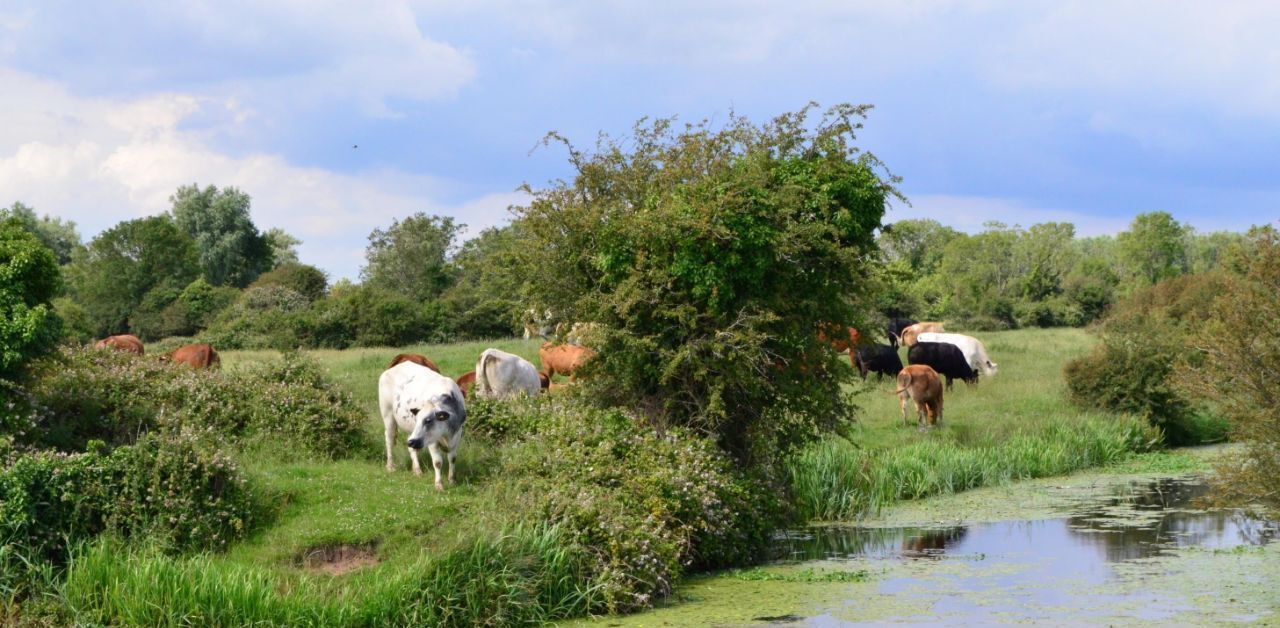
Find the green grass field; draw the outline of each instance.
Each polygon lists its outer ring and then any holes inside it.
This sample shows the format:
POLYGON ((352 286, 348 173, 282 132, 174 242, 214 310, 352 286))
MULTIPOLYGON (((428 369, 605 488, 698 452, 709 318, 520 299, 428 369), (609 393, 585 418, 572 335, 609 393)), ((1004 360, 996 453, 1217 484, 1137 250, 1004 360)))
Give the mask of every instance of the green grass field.
MULTIPOLYGON (((451 377, 472 369, 481 350, 492 345, 537 361, 538 341, 503 340, 396 348, 311 352, 368 411, 366 448, 339 462, 310 460, 273 447, 245 451, 241 461, 275 498, 278 511, 273 523, 221 555, 173 559, 154 553, 90 550, 72 571, 65 590, 69 606, 100 622, 229 625, 260 622, 293 625, 401 621, 391 610, 426 581, 448 590, 450 575, 433 562, 447 555, 457 569, 498 569, 494 581, 470 582, 456 606, 484 608, 513 620, 532 621, 574 614, 578 598, 590 592, 563 590, 574 567, 555 557, 553 529, 532 530, 520 526, 522 501, 510 482, 487 471, 503 452, 477 438, 465 439, 459 458, 458 486, 435 492, 430 475, 413 477, 403 445, 396 448, 397 473, 383 469, 382 424, 376 409, 377 377, 394 354, 405 351, 427 354, 451 377), (341 576, 320 573, 303 565, 303 557, 318 547, 347 545, 369 550, 377 562, 341 576), (502 597, 502 572, 491 559, 506 552, 536 559, 515 561, 534 573, 510 580, 535 589, 502 597), (509 600, 511 606, 494 610, 488 596, 509 600), (195 616, 174 609, 202 608, 195 616)), ((903 424, 892 381, 858 384, 860 412, 846 440, 833 438, 813 446, 789 463, 798 511, 812 518, 853 519, 895 501, 1115 462, 1129 456, 1137 438, 1148 436, 1133 418, 1079 411, 1063 401, 1062 362, 1085 351, 1092 341, 1083 330, 1020 330, 979 335, 1001 372, 971 388, 960 382, 946 397, 945 422, 927 433, 903 424)), ((223 354, 224 369, 235 369, 270 356, 271 352, 229 351, 223 354)), ((446 620, 459 625, 484 615, 460 611, 446 620)))

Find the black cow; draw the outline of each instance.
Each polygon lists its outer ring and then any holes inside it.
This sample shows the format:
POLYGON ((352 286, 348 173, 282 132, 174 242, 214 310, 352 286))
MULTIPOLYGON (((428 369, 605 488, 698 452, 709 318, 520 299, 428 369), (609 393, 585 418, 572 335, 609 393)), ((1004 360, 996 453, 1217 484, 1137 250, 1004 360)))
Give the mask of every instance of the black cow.
POLYGON ((896 349, 888 345, 876 344, 857 347, 856 355, 856 365, 864 381, 866 380, 868 372, 873 372, 877 374, 877 381, 881 381, 883 374, 894 378, 902 370, 903 365, 896 349))
POLYGON ((895 350, 899 345, 899 338, 902 332, 905 328, 917 323, 915 320, 903 318, 891 318, 887 325, 886 330, 890 344, 895 350))
POLYGON ((952 378, 960 378, 968 384, 976 384, 978 380, 978 373, 973 370, 963 352, 956 346, 950 343, 918 342, 908 350, 908 363, 928 365, 941 375, 946 376, 946 386, 949 391, 952 386, 952 378))

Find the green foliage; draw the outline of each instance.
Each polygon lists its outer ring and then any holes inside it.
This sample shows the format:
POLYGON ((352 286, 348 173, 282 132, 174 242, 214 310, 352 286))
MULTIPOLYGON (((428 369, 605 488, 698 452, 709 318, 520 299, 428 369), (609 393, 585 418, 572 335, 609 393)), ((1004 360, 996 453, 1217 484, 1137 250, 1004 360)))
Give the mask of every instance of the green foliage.
POLYGON ((458 234, 466 226, 454 223, 452 218, 417 213, 401 221, 396 219, 387 230, 375 229, 369 236, 369 244, 366 250, 367 266, 360 272, 365 285, 394 292, 414 301, 425 302, 437 298, 452 282, 452 272, 447 260, 458 234))
POLYGON ((1188 352, 1187 337, 1209 314, 1214 300, 1227 289, 1228 278, 1218 273, 1173 278, 1136 293, 1117 306, 1104 322, 1100 343, 1087 355, 1067 363, 1064 372, 1071 400, 1082 407, 1101 408, 1139 415, 1162 430, 1165 442, 1171 445, 1197 444, 1222 440, 1225 435, 1225 425, 1175 387, 1172 378, 1175 365, 1192 357, 1188 352))
POLYGON ((485 229, 479 236, 465 242, 452 261, 456 278, 455 283, 441 296, 441 301, 449 311, 454 336, 464 338, 493 338, 513 336, 519 330, 515 322, 523 311, 519 298, 522 273, 515 270, 519 268, 517 254, 521 239, 519 224, 515 223, 506 227, 485 229))
POLYGON ((253 283, 251 287, 258 287, 270 285, 279 285, 290 289, 302 295, 311 301, 324 297, 328 289, 328 282, 327 275, 321 270, 313 266, 302 264, 295 261, 280 264, 270 271, 263 274, 253 283))
POLYGON ((615 410, 599 410, 571 400, 543 398, 520 403, 520 425, 508 425, 507 438, 520 437, 522 445, 513 449, 504 462, 502 476, 517 478, 517 491, 536 500, 529 513, 535 521, 548 520, 558 525, 571 546, 590 555, 590 579, 612 613, 641 608, 670 593, 677 579, 687 569, 709 569, 748 562, 760 557, 780 516, 771 492, 738 472, 713 441, 676 429, 660 437, 632 416, 615 410))
POLYGON ((1243 275, 1230 281, 1227 288, 1217 295, 1202 322, 1192 328, 1188 342, 1192 352, 1189 358, 1178 364, 1177 382, 1185 394, 1208 400, 1211 408, 1229 421, 1233 437, 1247 444, 1247 455, 1222 462, 1219 470, 1223 488, 1228 498, 1235 501, 1261 503, 1275 509, 1280 507, 1280 492, 1276 488, 1276 478, 1280 476, 1280 420, 1275 411, 1280 394, 1280 381, 1275 376, 1280 368, 1280 303, 1276 296, 1280 291, 1280 237, 1273 228, 1253 229, 1247 237, 1254 255, 1244 262, 1243 275))
POLYGON ((849 416, 850 404, 839 387, 852 373, 839 365, 815 333, 820 322, 855 323, 866 298, 874 236, 894 188, 878 175, 879 161, 853 146, 854 134, 868 108, 840 105, 810 127, 811 107, 758 126, 734 115, 721 130, 706 122, 677 127, 671 119, 639 124, 626 140, 601 139, 594 154, 569 148, 575 179, 533 193, 531 205, 517 210, 524 239, 519 267, 539 269, 525 280, 526 303, 538 310, 552 309, 565 321, 593 321, 605 328, 588 385, 602 403, 643 409, 656 425, 683 425, 714 436, 740 459, 766 458, 838 425, 849 416))
POLYGON ((22 229, 35 236, 41 243, 55 254, 59 265, 64 265, 70 262, 75 254, 83 248, 74 222, 51 217, 47 215, 38 218, 33 209, 19 202, 15 202, 10 208, 0 207, 0 224, 14 219, 22 229))
POLYGON ((86 309, 69 297, 56 297, 51 303, 57 315, 63 322, 63 338, 74 344, 84 344, 94 340, 95 325, 86 309))
POLYGON ((263 234, 271 253, 271 259, 274 267, 292 263, 300 263, 296 247, 303 242, 280 228, 271 228, 263 234))
POLYGON ((361 285, 338 291, 317 307, 317 317, 327 318, 332 330, 317 343, 323 346, 399 346, 425 341, 443 341, 447 335, 443 309, 436 303, 424 305, 392 291, 368 285, 361 285))
POLYGON ((16 456, 0 470, 0 544, 14 546, 45 560, 60 561, 65 559, 69 544, 109 531, 125 538, 144 538, 177 551, 224 548, 228 542, 242 537, 262 518, 263 506, 254 499, 252 488, 230 458, 190 441, 145 436, 132 445, 104 453, 99 450, 76 454, 36 452, 16 456))
POLYGON ((264 438, 286 443, 294 449, 330 458, 347 456, 363 442, 361 428, 365 418, 350 396, 336 389, 315 364, 294 353, 260 367, 227 373, 177 367, 167 363, 114 352, 67 348, 59 357, 46 359, 33 366, 27 388, 43 412, 32 437, 36 444, 74 452, 94 439, 111 445, 128 444, 145 432, 180 433, 206 438, 215 443, 259 442, 264 438))
POLYGON ((1185 240, 1189 233, 1188 227, 1177 222, 1168 212, 1157 212, 1141 213, 1134 219, 1129 231, 1123 232, 1117 238, 1118 253, 1127 270, 1140 285, 1152 285, 1164 279, 1175 277, 1187 271, 1188 266, 1185 240))
MULTIPOLYGON (((213 286, 229 285, 237 287, 245 287, 262 273, 270 269, 274 262, 272 245, 253 223, 250 216, 250 196, 232 186, 221 190, 211 185, 202 189, 195 184, 188 186, 181 186, 170 198, 174 223, 194 241, 202 275, 213 286)), ((282 243, 277 236, 276 245, 282 243)))
POLYGON ((273 283, 248 288, 242 292, 233 304, 220 312, 201 336, 206 342, 223 349, 266 348, 283 350, 299 348, 310 334, 307 309, 310 304, 306 297, 285 286, 273 283))
POLYGON ((60 288, 62 279, 53 253, 19 224, 17 220, 11 219, 0 223, 0 378, 13 376, 29 360, 51 349, 62 335, 61 322, 50 302, 60 288))
POLYGON ((98 337, 129 331, 128 321, 143 301, 144 297, 155 288, 179 289, 194 280, 199 274, 198 258, 194 244, 167 216, 157 216, 122 222, 97 236, 89 245, 85 255, 74 263, 68 272, 74 298, 89 314, 95 325, 94 335, 98 337))

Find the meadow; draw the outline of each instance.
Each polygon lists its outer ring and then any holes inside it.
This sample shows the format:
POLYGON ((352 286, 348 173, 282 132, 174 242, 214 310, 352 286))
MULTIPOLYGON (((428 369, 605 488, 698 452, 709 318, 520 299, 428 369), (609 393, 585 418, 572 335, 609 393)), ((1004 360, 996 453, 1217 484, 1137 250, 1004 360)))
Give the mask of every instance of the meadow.
MULTIPOLYGON (((459 457, 458 485, 437 493, 429 477, 412 476, 404 446, 396 445, 397 472, 383 469, 382 423, 377 411, 376 379, 392 356, 401 351, 426 354, 452 377, 472 369, 479 353, 490 345, 536 360, 539 341, 512 340, 310 352, 367 412, 367 437, 365 447, 338 461, 313 460, 279 443, 247 443, 237 457, 276 505, 272 523, 221 553, 176 558, 145 547, 122 547, 107 539, 79 550, 60 589, 61 601, 78 621, 163 625, 272 625, 497 624, 537 622, 601 611, 599 592, 583 582, 581 562, 564 551, 558 526, 529 520, 523 484, 492 472, 515 447, 468 434, 459 457)), ((946 398, 945 420, 938 429, 923 431, 904 425, 890 379, 856 384, 860 412, 845 434, 816 443, 787 462, 794 522, 810 519, 857 519, 896 501, 1055 474, 1119 461, 1151 446, 1154 434, 1135 418, 1076 409, 1063 401, 1062 362, 1087 350, 1092 340, 1083 329, 1050 329, 979 334, 1001 371, 971 388, 959 382, 946 398)), ((274 352, 230 351, 223 353, 223 369, 233 371, 274 357, 274 352)))

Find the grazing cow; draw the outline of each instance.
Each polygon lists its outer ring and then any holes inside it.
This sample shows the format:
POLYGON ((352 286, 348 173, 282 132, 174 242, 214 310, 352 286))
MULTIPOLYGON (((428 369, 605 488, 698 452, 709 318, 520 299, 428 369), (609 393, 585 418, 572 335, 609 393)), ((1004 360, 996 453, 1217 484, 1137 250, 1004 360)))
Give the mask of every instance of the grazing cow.
POLYGON ((918 322, 914 320, 905 318, 891 318, 886 326, 886 330, 890 344, 895 350, 899 345, 900 337, 904 329, 918 322))
POLYGON ((949 391, 952 387, 954 378, 959 378, 971 385, 978 383, 978 373, 973 370, 963 352, 957 347, 949 343, 923 342, 918 342, 908 350, 908 363, 912 365, 927 365, 939 374, 946 377, 946 386, 949 391))
POLYGON ((476 380, 476 372, 473 370, 462 375, 455 379, 455 383, 458 385, 464 396, 464 398, 470 398, 470 392, 476 380))
POLYGON ((547 341, 540 346, 539 355, 542 366, 548 377, 553 378, 557 373, 569 375, 571 381, 576 380, 576 374, 587 361, 594 356, 595 352, 584 347, 569 345, 557 345, 547 341))
POLYGON ((217 352, 208 344, 201 343, 183 346, 161 356, 161 360, 178 364, 185 364, 196 369, 220 367, 220 358, 217 352))
POLYGON ((877 374, 877 381, 881 381, 884 375, 894 376, 902 370, 903 366, 897 350, 889 345, 876 344, 858 347, 856 351, 857 362, 856 366, 863 380, 866 380, 868 372, 873 372, 877 374))
POLYGON ((409 362, 423 366, 437 373, 441 373, 439 367, 431 360, 423 355, 408 353, 401 353, 394 357, 387 367, 389 369, 397 365, 405 362, 409 362))
POLYGON ((914 403, 917 412, 919 428, 923 430, 926 426, 926 415, 929 427, 937 426, 943 419, 943 389, 937 373, 927 365, 914 364, 906 367, 899 372, 897 379, 897 388, 896 393, 899 397, 903 420, 909 425, 906 407, 908 398, 914 403))
POLYGON ((549 391, 551 386, 551 377, 546 373, 539 370, 537 374, 539 379, 540 384, 540 388, 544 391, 549 391))
POLYGON ((96 349, 109 348, 119 351, 133 353, 140 355, 144 355, 144 347, 142 341, 136 336, 128 334, 120 334, 107 337, 96 342, 94 346, 96 349))
POLYGON ((993 376, 997 373, 998 365, 990 361, 983 343, 976 338, 962 334, 948 333, 929 333, 921 333, 918 337, 919 342, 943 342, 952 344, 958 347, 964 354, 971 367, 984 375, 993 376))
POLYGON ((475 392, 476 396, 482 398, 506 398, 521 395, 536 396, 542 388, 536 367, 530 362, 519 356, 490 347, 482 353, 476 365, 475 392))
POLYGON ((441 468, 444 462, 441 450, 448 456, 448 480, 451 485, 454 481, 457 451, 461 440, 466 413, 465 404, 461 391, 451 379, 413 362, 403 362, 384 371, 379 378, 379 406, 384 423, 386 447, 386 469, 394 472, 393 448, 397 429, 410 433, 407 442, 415 476, 422 474, 417 452, 425 446, 431 455, 435 476, 435 488, 442 491, 441 468))
POLYGON ((903 346, 909 347, 915 344, 918 340, 918 334, 928 332, 944 332, 943 324, 938 322, 918 322, 903 329, 900 335, 900 341, 903 346))
POLYGON ((825 324, 819 326, 818 334, 819 339, 830 344, 837 353, 848 353, 852 367, 857 369, 855 353, 860 340, 859 331, 855 328, 825 324))

